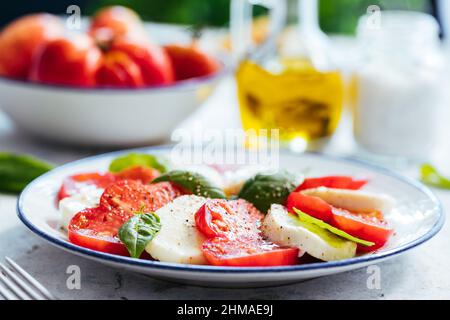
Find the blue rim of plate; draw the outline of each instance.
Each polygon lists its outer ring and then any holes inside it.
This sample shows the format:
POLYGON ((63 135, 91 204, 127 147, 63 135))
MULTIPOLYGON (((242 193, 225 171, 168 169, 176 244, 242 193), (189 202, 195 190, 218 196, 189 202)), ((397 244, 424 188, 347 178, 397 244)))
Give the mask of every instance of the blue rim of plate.
MULTIPOLYGON (((78 254, 85 255, 108 262, 121 263, 132 266, 139 267, 147 267, 160 270, 193 272, 216 273, 259 273, 292 272, 336 268, 340 268, 352 265, 357 265, 386 258, 400 254, 424 243, 434 237, 442 228, 445 222, 444 210, 440 201, 430 189, 421 183, 415 180, 396 173, 386 168, 353 158, 330 155, 319 153, 308 153, 306 154, 344 163, 351 164, 370 169, 374 171, 397 179, 415 188, 428 196, 436 208, 439 218, 430 230, 425 234, 411 242, 396 248, 376 253, 338 261, 315 263, 291 266, 269 267, 221 267, 205 265, 190 265, 137 259, 109 254, 96 251, 75 245, 69 242, 55 237, 48 234, 32 224, 28 219, 23 209, 23 198, 36 183, 44 179, 49 175, 75 165, 91 161, 95 159, 122 154, 130 152, 140 152, 163 151, 171 147, 169 144, 164 146, 139 148, 106 153, 85 158, 62 165, 39 177, 30 183, 21 193, 17 202, 17 213, 20 220, 33 232, 42 238, 57 246, 70 251, 73 251, 78 254)), ((282 152, 292 155, 296 155, 286 150, 282 152)))

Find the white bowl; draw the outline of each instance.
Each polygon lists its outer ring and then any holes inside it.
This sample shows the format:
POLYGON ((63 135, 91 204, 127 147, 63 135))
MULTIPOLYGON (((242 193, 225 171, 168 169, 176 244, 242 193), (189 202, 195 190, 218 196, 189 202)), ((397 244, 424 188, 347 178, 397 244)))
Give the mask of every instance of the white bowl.
POLYGON ((22 130, 39 137, 63 143, 81 145, 109 147, 145 145, 160 142, 166 140, 173 129, 185 119, 204 102, 217 85, 219 81, 229 69, 224 65, 221 71, 211 76, 178 82, 173 85, 138 89, 95 88, 89 89, 64 86, 47 85, 0 78, 0 106, 22 130))

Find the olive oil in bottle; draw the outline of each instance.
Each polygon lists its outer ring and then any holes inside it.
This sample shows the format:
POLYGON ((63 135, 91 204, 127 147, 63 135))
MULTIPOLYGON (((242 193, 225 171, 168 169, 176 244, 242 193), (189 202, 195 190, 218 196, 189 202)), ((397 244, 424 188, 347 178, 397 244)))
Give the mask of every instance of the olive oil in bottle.
POLYGON ((289 57, 285 59, 281 58, 276 63, 276 67, 272 68, 255 63, 249 59, 241 62, 236 74, 239 104, 244 129, 279 129, 279 134, 281 141, 289 142, 295 139, 301 139, 307 143, 311 141, 330 136, 335 130, 339 122, 342 109, 344 88, 344 84, 341 74, 336 71, 318 71, 306 59, 289 57))

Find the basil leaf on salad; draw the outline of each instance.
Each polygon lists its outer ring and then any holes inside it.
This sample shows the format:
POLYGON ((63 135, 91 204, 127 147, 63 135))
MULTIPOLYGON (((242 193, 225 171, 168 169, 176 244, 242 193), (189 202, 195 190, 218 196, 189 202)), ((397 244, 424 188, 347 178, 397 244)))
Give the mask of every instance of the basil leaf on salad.
POLYGON ((54 168, 53 166, 45 162, 27 155, 23 155, 3 152, 0 155, 0 192, 15 193, 20 193, 32 180, 54 168))
POLYGON ((343 231, 328 224, 323 221, 313 217, 295 208, 293 208, 293 209, 297 214, 301 222, 309 223, 317 226, 323 229, 327 230, 336 235, 348 240, 364 246, 370 247, 374 245, 375 245, 375 243, 357 238, 343 231))
POLYGON ((226 198, 224 191, 220 188, 214 185, 207 179, 202 175, 194 172, 175 170, 160 176, 151 182, 154 183, 162 182, 166 181, 171 182, 185 190, 193 194, 198 196, 216 199, 222 199, 226 198))
POLYGON ((166 173, 168 170, 168 166, 167 161, 164 161, 163 159, 151 154, 145 154, 131 153, 117 158, 112 161, 109 167, 109 171, 114 173, 119 172, 134 166, 140 166, 149 167, 153 168, 157 170, 161 173, 166 173))
POLYGON ((421 181, 426 184, 430 186, 442 189, 449 190, 450 190, 450 179, 444 177, 441 173, 440 174, 436 168, 429 164, 424 164, 421 168, 421 181))
POLYGON ((131 257, 135 258, 139 258, 147 245, 161 229, 160 219, 155 213, 137 213, 122 225, 118 232, 119 238, 129 251, 131 257))
POLYGON ((289 194, 294 191, 297 186, 302 182, 299 177, 289 172, 284 171, 273 175, 263 174, 258 174, 245 182, 239 193, 238 197, 246 200, 250 202, 259 210, 264 213, 267 213, 272 204, 279 204, 284 205, 289 194))

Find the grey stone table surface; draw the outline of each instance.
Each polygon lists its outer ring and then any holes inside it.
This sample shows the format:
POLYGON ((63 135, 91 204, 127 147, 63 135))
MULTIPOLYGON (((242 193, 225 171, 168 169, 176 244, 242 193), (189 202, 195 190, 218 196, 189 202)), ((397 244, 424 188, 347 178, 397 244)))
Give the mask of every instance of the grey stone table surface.
MULTIPOLYGON (((58 297, 64 299, 249 299, 450 299, 450 253, 449 248, 450 228, 447 222, 441 233, 425 244, 399 257, 380 264, 381 276, 381 289, 369 289, 367 283, 369 275, 367 268, 281 287, 254 289, 219 289, 188 286, 156 280, 140 275, 108 267, 61 250, 42 240, 28 230, 19 220, 16 215, 16 197, 12 196, 0 195, 0 263, 6 255, 15 260, 44 284, 58 297), (68 290, 66 283, 68 276, 66 268, 71 265, 78 265, 81 270, 81 290, 68 290)), ((7 118, 0 114, 0 152, 5 150, 30 153, 58 164, 64 163, 90 155, 100 153, 108 150, 88 149, 73 149, 69 147, 55 146, 29 137, 13 126, 7 118)), ((203 107, 184 125, 188 127, 200 119, 209 119, 205 123, 212 127, 218 127, 238 125, 236 108, 220 104, 221 96, 232 96, 229 85, 225 83, 211 100, 203 107)), ((446 209, 450 210, 450 193, 440 191, 436 193, 442 201, 446 209)))

